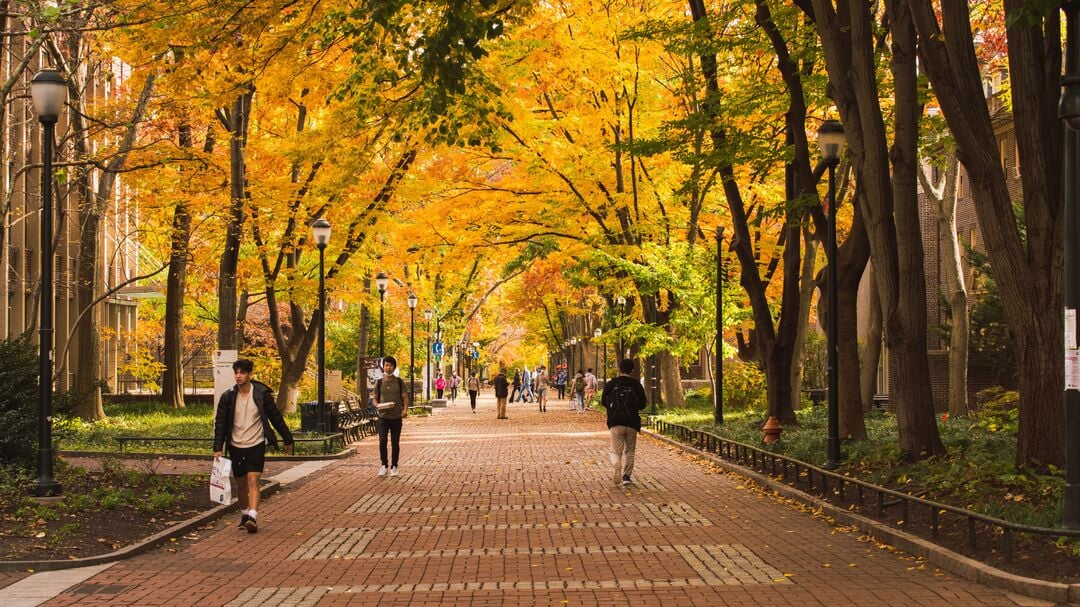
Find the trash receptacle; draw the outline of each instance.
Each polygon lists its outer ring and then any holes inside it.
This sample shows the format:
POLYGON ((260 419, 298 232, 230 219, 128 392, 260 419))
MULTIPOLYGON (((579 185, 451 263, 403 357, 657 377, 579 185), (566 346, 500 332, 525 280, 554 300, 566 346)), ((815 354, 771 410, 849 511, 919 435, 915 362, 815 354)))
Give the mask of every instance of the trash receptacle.
POLYGON ((310 401, 301 403, 300 404, 301 423, 300 432, 314 432, 317 430, 318 416, 318 401, 310 401))

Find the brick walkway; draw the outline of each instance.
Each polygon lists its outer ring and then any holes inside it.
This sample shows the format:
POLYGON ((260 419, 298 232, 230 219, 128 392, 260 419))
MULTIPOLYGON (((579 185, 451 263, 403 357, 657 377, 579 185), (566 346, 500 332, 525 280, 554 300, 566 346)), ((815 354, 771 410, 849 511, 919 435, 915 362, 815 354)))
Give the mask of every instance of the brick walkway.
POLYGON ((490 392, 476 415, 470 413, 465 399, 429 418, 406 420, 400 477, 377 478, 377 441, 369 438, 358 444, 358 455, 331 465, 266 502, 260 510, 261 530, 256 536, 238 531, 232 516, 191 544, 160 549, 115 565, 49 601, 46 605, 227 605, 231 606, 380 605, 849 605, 1038 605, 1033 601, 959 579, 828 524, 651 440, 639 441, 636 484, 630 491, 613 485, 607 457, 607 435, 599 413, 573 414, 560 401, 542 415, 527 404, 510 405, 508 421, 496 421, 490 392))

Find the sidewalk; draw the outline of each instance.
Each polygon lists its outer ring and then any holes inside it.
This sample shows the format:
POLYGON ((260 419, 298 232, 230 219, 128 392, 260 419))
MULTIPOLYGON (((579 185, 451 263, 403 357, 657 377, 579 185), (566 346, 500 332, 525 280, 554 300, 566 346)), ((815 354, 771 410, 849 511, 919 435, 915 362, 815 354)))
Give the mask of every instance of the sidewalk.
POLYGON ((235 529, 235 517, 223 520, 190 545, 156 550, 117 564, 64 591, 44 605, 224 605, 235 606, 336 605, 861 605, 1049 605, 955 578, 913 558, 831 526, 653 440, 640 440, 633 488, 614 487, 607 458, 608 438, 600 413, 569 413, 565 401, 552 402, 546 414, 537 413, 534 404, 510 404, 508 420, 497 420, 490 391, 482 396, 478 414, 470 414, 467 397, 429 417, 406 419, 402 441, 401 476, 378 478, 377 439, 358 442, 357 455, 328 465, 268 500, 260 509, 260 532, 252 536, 235 529))

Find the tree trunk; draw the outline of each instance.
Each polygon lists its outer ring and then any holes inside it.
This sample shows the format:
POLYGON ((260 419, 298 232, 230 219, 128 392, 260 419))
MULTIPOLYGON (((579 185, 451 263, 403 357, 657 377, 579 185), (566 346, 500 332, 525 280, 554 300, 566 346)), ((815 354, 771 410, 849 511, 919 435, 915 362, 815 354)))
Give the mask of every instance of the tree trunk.
MULTIPOLYGON (((1013 209, 1014 198, 1007 187, 994 129, 981 88, 980 71, 970 34, 971 26, 967 3, 942 3, 938 24, 937 4, 926 0, 912 0, 910 4, 923 48, 923 63, 957 146, 957 155, 968 174, 973 200, 1014 343, 1020 391, 1019 424, 1016 465, 1065 465, 1065 438, 1063 336, 1064 273, 1063 268, 1064 235, 1062 182, 1063 130, 1055 111, 1059 99, 1062 55, 1060 10, 1050 10, 1035 21, 1020 19, 1008 26, 1008 49, 1014 122, 1022 174, 1025 233, 1021 235, 1013 209)), ((1005 0, 1006 13, 1018 12, 1024 3, 1018 0, 1005 0)))
POLYGON ((947 154, 944 181, 940 188, 930 182, 925 165, 919 172, 919 178, 924 192, 933 205, 938 225, 940 249, 946 254, 943 263, 945 288, 949 303, 951 321, 949 359, 948 413, 955 416, 966 416, 969 412, 967 381, 969 327, 967 303, 968 298, 963 276, 961 255, 956 227, 957 178, 959 171, 959 162, 954 154, 947 154))
POLYGON ((244 203, 246 196, 246 176, 245 155, 247 130, 254 90, 249 84, 234 102, 231 110, 226 117, 219 111, 223 124, 230 133, 230 197, 229 216, 224 247, 220 261, 218 281, 218 350, 239 350, 239 326, 237 318, 237 272, 244 214, 244 203))
POLYGON ((861 378, 858 337, 858 314, 857 305, 859 286, 869 260, 870 249, 864 221, 857 208, 866 204, 862 190, 858 189, 852 198, 855 211, 850 232, 839 252, 838 281, 838 336, 839 408, 840 437, 862 441, 867 437, 861 395, 861 378))
POLYGON ((281 378, 276 397, 276 404, 281 411, 289 413, 296 411, 300 392, 300 386, 306 366, 306 357, 288 360, 282 359, 281 364, 281 378))
POLYGON ((887 329, 888 346, 895 355, 898 391, 897 412, 899 442, 904 457, 913 458, 944 453, 934 417, 926 345, 926 311, 923 255, 918 215, 915 169, 918 101, 914 65, 914 32, 906 6, 887 1, 892 35, 892 69, 895 85, 895 136, 891 150, 888 143, 876 74, 878 63, 875 53, 875 26, 867 4, 841 5, 845 11, 837 14, 831 2, 814 0, 812 12, 821 34, 831 84, 830 89, 845 125, 845 131, 866 204, 859 204, 879 278, 877 282, 887 329))
POLYGON ((861 349, 860 372, 861 394, 862 407, 864 411, 869 411, 873 405, 873 399, 877 390, 877 377, 880 364, 882 343, 882 315, 879 295, 876 284, 876 273, 872 264, 869 264, 867 281, 870 288, 870 297, 868 327, 865 343, 861 349))
POLYGON ((663 393, 663 401, 666 407, 685 408, 686 404, 684 392, 682 388, 680 367, 678 357, 665 350, 659 354, 661 381, 661 386, 663 393))
MULTIPOLYGON (((358 337, 356 368, 356 392, 360 395, 362 403, 367 403, 369 397, 368 390, 367 372, 366 361, 370 331, 370 312, 365 304, 361 304, 358 337)), ((364 278, 364 292, 370 292, 370 278, 364 278)))
MULTIPOLYGON (((164 371, 162 385, 162 393, 164 401, 173 408, 182 408, 186 405, 184 401, 183 344, 183 309, 186 286, 186 276, 191 230, 191 217, 186 199, 181 199, 176 202, 172 227, 164 320, 164 371)), ((183 122, 179 127, 179 144, 182 149, 190 149, 192 145, 191 126, 183 122)))
POLYGON ((800 300, 798 326, 793 349, 793 356, 791 378, 791 391, 793 403, 796 408, 801 407, 801 401, 803 378, 803 368, 802 359, 809 329, 809 323, 813 300, 813 294, 816 288, 814 281, 817 260, 818 240, 813 236, 808 228, 803 228, 803 236, 806 247, 803 259, 803 266, 800 279, 800 300))

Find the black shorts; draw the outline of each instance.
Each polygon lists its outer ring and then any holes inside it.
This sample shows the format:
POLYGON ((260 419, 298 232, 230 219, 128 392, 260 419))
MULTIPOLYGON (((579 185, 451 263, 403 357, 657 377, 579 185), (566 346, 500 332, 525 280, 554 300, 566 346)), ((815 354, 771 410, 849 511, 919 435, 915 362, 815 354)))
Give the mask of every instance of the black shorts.
POLYGON ((264 468, 265 455, 266 451, 266 444, 264 443, 248 448, 242 448, 231 445, 229 447, 229 456, 232 461, 232 469, 234 476, 240 477, 245 475, 250 472, 255 472, 262 473, 264 468))

